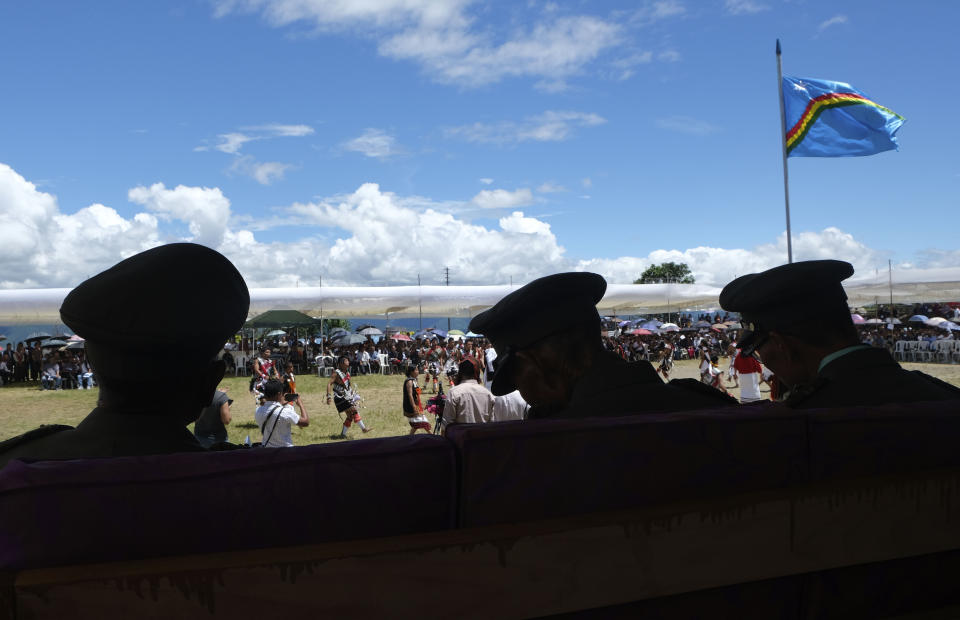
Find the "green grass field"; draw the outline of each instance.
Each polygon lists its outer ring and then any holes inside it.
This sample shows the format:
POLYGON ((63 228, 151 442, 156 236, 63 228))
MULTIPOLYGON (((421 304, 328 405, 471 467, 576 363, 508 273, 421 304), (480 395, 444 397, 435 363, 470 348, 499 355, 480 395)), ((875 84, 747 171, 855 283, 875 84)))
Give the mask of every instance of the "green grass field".
MULTIPOLYGON (((42 424, 60 424, 77 425, 96 405, 98 390, 41 391, 36 384, 23 386, 15 384, 0 387, 0 440, 21 434, 42 424)), ((364 401, 360 413, 372 432, 363 434, 355 424, 348 435, 353 439, 404 435, 409 433, 409 426, 401 410, 403 375, 368 375, 355 377, 354 382, 364 401)), ((310 426, 293 430, 294 444, 301 445, 333 441, 340 432, 342 419, 333 406, 325 404, 325 395, 328 378, 319 378, 315 375, 299 375, 296 383, 310 417, 310 426)), ((220 386, 235 400, 231 408, 233 422, 227 427, 230 442, 241 443, 248 434, 253 442, 261 440, 260 433, 254 422, 255 402, 247 388, 249 379, 244 377, 227 377, 220 386)), ((904 364, 905 368, 923 371, 960 387, 960 366, 936 364, 904 364)), ((671 378, 698 377, 697 363, 694 359, 676 362, 671 378)), ((431 391, 421 376, 424 405, 431 391)), ((730 388, 730 394, 739 396, 737 389, 730 388)))
MULTIPOLYGON (((0 387, 0 440, 25 432, 41 424, 60 424, 77 425, 96 405, 98 390, 78 390, 42 391, 35 385, 24 387, 15 385, 0 387)), ((354 378, 355 387, 364 399, 359 411, 367 426, 374 430, 364 435, 355 424, 349 434, 353 438, 383 437, 409 433, 409 426, 401 410, 403 375, 367 375, 354 378)), ((310 425, 305 428, 293 428, 294 444, 301 445, 331 441, 341 430, 342 418, 333 405, 327 405, 325 395, 328 378, 318 378, 315 374, 297 376, 297 387, 310 418, 310 425)), ((241 443, 248 434, 253 442, 261 440, 260 431, 254 421, 255 401, 248 389, 249 378, 241 377, 226 377, 220 386, 234 401, 231 407, 232 423, 227 428, 230 442, 241 443)), ((431 391, 426 389, 424 404, 431 391)))

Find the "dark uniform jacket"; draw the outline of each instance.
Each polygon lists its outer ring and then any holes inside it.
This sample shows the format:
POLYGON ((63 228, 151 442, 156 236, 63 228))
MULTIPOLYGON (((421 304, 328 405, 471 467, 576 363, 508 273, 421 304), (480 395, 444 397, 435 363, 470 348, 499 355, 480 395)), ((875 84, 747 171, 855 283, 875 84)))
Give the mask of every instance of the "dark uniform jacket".
POLYGON ((627 415, 646 412, 665 412, 724 407, 738 404, 735 399, 694 379, 677 379, 665 384, 648 361, 628 362, 609 352, 603 352, 575 386, 569 404, 560 411, 550 412, 531 408, 527 419, 542 418, 579 418, 627 415))
POLYGON ((97 407, 76 428, 60 425, 44 426, 17 437, 0 442, 0 469, 13 459, 45 460, 119 456, 136 456, 182 452, 205 451, 196 439, 174 415, 121 412, 112 411, 103 407, 97 407))
POLYGON ((816 381, 808 386, 799 386, 791 390, 785 401, 787 405, 797 408, 814 408, 839 406, 878 405, 888 403, 949 400, 956 401, 946 405, 960 410, 960 389, 922 372, 904 370, 892 357, 887 350, 865 346, 834 359, 822 368, 816 381))

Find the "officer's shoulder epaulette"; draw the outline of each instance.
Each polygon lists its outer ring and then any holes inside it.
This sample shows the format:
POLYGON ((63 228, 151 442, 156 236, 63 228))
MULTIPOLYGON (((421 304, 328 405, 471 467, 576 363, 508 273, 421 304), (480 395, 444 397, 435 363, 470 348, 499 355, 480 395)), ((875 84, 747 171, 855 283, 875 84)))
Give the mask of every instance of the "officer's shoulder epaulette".
POLYGON ((73 427, 67 425, 53 424, 51 425, 43 425, 18 436, 16 436, 0 442, 0 455, 19 446, 44 437, 68 430, 73 430, 73 427))

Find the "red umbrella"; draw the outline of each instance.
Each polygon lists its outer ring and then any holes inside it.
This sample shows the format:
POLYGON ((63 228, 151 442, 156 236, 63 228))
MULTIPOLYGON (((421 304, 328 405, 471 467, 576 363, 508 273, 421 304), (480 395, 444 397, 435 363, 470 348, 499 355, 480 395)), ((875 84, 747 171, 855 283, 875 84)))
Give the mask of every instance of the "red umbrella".
POLYGON ((400 341, 413 341, 410 337, 405 334, 401 333, 396 333, 391 336, 392 339, 400 341))
POLYGON ((629 332, 630 334, 635 335, 652 335, 652 332, 649 330, 641 328, 639 328, 629 332))

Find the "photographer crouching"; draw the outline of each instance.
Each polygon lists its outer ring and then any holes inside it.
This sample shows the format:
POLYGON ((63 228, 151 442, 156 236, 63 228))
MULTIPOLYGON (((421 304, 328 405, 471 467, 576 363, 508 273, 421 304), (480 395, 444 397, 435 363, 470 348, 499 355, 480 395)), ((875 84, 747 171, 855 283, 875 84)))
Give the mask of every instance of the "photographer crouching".
POLYGON ((283 385, 278 379, 270 379, 264 384, 263 389, 264 404, 257 408, 255 415, 255 421, 261 430, 263 447, 293 447, 292 426, 305 427, 309 425, 309 418, 299 394, 283 394, 283 385), (294 403, 300 411, 299 415, 290 403, 294 403))

